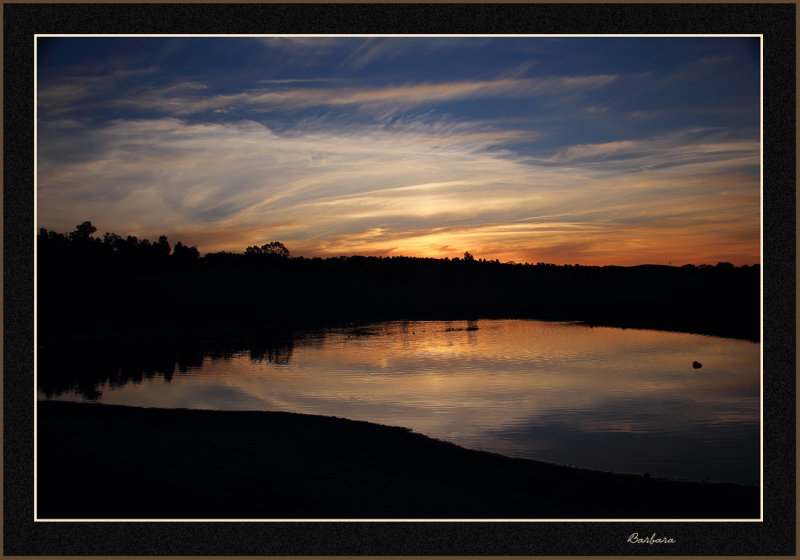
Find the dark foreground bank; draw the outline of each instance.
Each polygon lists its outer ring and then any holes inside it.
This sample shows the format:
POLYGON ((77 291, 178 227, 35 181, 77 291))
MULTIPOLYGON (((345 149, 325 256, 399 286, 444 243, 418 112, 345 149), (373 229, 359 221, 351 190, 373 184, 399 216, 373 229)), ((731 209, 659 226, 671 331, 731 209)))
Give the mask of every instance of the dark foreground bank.
POLYGON ((278 412, 237 412, 149 409, 92 404, 38 402, 38 518, 153 518, 297 519, 346 518, 458 519, 553 518, 756 518, 759 514, 759 488, 727 484, 695 483, 591 471, 469 450, 399 428, 337 418, 278 412))

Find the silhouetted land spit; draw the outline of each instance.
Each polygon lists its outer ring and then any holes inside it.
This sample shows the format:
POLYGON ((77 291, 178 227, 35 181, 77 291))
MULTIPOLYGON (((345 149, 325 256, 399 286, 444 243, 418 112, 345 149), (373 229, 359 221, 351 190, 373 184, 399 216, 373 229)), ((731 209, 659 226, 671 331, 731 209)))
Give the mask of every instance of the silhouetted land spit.
POLYGON ((759 495, 757 487, 677 481, 578 469, 466 449, 399 428, 335 418, 276 412, 230 412, 150 409, 40 401, 38 417, 38 510, 40 518, 256 518, 265 519, 376 518, 450 518, 455 519, 488 518, 757 518, 759 495))
POLYGON ((107 233, 102 240, 91 236, 94 228, 87 222, 68 235, 42 231, 38 241, 38 334, 43 342, 100 332, 126 332, 170 328, 178 331, 193 329, 220 331, 314 322, 433 319, 526 318, 585 321, 589 324, 675 330, 756 340, 760 338, 760 266, 735 267, 731 265, 670 267, 666 266, 606 267, 538 265, 520 265, 473 259, 386 258, 353 256, 324 259, 292 257, 279 242, 248 248, 244 254, 218 253, 200 257, 197 249, 177 244, 173 250, 163 236, 156 244, 107 233))

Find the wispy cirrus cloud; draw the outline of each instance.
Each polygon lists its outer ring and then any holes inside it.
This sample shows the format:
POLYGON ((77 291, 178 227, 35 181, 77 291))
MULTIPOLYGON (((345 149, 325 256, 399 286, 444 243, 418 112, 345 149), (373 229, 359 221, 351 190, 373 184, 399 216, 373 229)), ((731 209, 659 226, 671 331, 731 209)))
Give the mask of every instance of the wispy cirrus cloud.
POLYGON ((42 117, 48 116, 55 112, 60 113, 72 111, 82 106, 82 102, 92 99, 96 100, 120 87, 126 86, 158 71, 158 67, 153 66, 145 68, 120 69, 105 73, 99 76, 75 74, 43 80, 37 89, 37 106, 42 117))
POLYGON ((732 131, 724 129, 689 128, 668 135, 636 140, 625 140, 593 144, 580 144, 564 147, 537 161, 544 163, 570 164, 612 171, 619 169, 637 169, 648 170, 676 166, 704 175, 715 172, 721 167, 729 168, 733 166, 755 166, 759 164, 760 144, 754 139, 731 136, 732 131))
MULTIPOLYGON (((302 80, 273 81, 273 87, 222 94, 206 93, 207 85, 195 82, 176 83, 165 87, 147 87, 107 101, 110 106, 130 107, 180 116, 185 116, 215 110, 246 109, 251 110, 304 109, 312 107, 336 107, 345 106, 377 109, 384 107, 407 109, 427 104, 469 99, 506 98, 520 98, 532 95, 558 95, 604 87, 614 81, 614 75, 590 76, 554 76, 538 78, 432 83, 377 87, 361 86, 341 87, 279 87, 285 84, 298 83, 302 80)), ((41 89, 40 98, 50 101, 43 108, 50 108, 60 100, 65 109, 89 92, 85 86, 55 85, 41 89)))
MULTIPOLYGON (((451 256, 467 250, 506 260, 541 260, 563 249, 566 242, 586 260, 620 259, 620 251, 657 247, 664 240, 664 231, 686 231, 687 246, 721 241, 719 231, 733 225, 757 230, 758 217, 752 206, 753 180, 739 175, 736 168, 729 170, 730 183, 705 185, 698 178, 686 185, 682 182, 693 159, 643 173, 647 161, 660 162, 665 141, 623 142, 616 146, 575 147, 544 165, 532 165, 506 151, 490 149, 519 135, 520 131, 488 131, 466 125, 432 131, 355 127, 346 133, 312 129, 281 136, 259 123, 193 124, 171 118, 114 122, 101 129, 72 130, 73 147, 94 155, 84 160, 62 161, 45 139, 40 150, 40 221, 65 231, 92 215, 144 236, 188 234, 203 242, 203 251, 240 250, 246 245, 279 238, 295 251, 309 256, 352 253, 451 256), (636 158, 617 162, 637 171, 635 177, 620 179, 619 169, 611 176, 603 169, 574 165, 578 159, 621 150, 636 154, 636 158), (729 192, 721 210, 718 193, 729 192), (728 221, 721 225, 720 212, 728 221)), ((716 146, 721 151, 735 152, 743 148, 735 142, 716 146)))

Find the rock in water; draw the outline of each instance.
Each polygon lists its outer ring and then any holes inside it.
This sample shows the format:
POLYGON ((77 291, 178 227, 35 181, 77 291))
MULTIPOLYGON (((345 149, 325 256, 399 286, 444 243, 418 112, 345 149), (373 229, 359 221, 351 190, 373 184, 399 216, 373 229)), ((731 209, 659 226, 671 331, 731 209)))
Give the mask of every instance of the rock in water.
POLYGON ((692 366, 695 369, 703 368, 701 363, 697 361, 693 361, 692 366))

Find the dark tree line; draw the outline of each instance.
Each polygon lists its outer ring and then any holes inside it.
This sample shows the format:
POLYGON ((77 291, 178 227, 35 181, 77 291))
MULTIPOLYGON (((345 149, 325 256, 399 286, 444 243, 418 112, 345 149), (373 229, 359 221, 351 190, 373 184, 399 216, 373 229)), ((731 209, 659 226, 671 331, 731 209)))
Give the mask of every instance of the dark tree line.
POLYGON ((75 230, 67 234, 59 233, 40 228, 37 240, 37 249, 40 262, 45 262, 49 259, 92 259, 98 261, 112 261, 120 262, 128 260, 140 263, 146 262, 161 263, 171 260, 184 262, 199 259, 198 248, 183 245, 179 240, 173 249, 165 235, 160 236, 156 242, 128 235, 124 237, 115 233, 105 232, 101 238, 92 236, 98 230, 88 220, 78 225, 75 230))
POLYGON ((586 321, 592 324, 667 329, 758 339, 760 332, 760 267, 731 265, 607 267, 570 265, 501 263, 497 260, 477 259, 466 251, 462 258, 432 258, 343 256, 323 259, 295 257, 278 241, 247 247, 243 253, 210 253, 200 258, 198 249, 177 243, 172 249, 164 235, 155 242, 111 234, 93 238, 96 229, 86 221, 68 235, 40 230, 38 258, 39 336, 44 340, 106 332, 232 331, 270 326, 326 322, 422 319, 531 318, 586 321))

